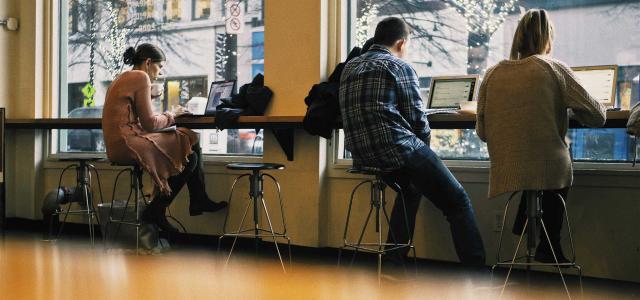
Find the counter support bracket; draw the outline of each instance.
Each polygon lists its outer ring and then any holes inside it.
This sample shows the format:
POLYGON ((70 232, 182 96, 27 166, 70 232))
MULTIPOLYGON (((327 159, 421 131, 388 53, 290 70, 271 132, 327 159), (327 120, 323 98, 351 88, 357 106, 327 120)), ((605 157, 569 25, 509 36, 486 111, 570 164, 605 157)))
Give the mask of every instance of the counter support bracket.
POLYGON ((285 128, 283 129, 272 129, 273 134, 287 157, 287 161, 294 161, 294 133, 295 129, 291 128, 285 128))

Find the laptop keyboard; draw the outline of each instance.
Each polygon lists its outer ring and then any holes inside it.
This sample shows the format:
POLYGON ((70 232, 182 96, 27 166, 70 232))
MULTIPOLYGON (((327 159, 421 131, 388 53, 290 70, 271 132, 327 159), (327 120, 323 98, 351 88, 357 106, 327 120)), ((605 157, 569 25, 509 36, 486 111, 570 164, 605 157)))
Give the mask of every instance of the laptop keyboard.
POLYGON ((433 109, 426 109, 426 111, 427 115, 434 114, 454 114, 458 112, 460 110, 456 108, 435 108, 433 109))

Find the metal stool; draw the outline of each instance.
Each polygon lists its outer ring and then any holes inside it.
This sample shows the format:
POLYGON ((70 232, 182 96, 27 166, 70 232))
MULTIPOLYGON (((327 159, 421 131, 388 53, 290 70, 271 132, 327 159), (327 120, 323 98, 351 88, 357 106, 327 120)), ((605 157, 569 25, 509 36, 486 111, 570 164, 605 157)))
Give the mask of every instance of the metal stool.
MULTIPOLYGON (((380 282, 382 271, 382 256, 388 252, 405 248, 411 248, 414 258, 414 268, 416 265, 416 255, 415 248, 412 243, 412 236, 407 243, 398 243, 392 230, 389 228, 390 234, 395 243, 389 243, 383 242, 381 223, 383 214, 388 227, 390 226, 390 219, 386 209, 386 200, 385 191, 388 186, 383 180, 384 172, 377 172, 367 171, 355 168, 350 168, 347 172, 355 174, 373 175, 376 178, 364 180, 354 187, 351 194, 343 238, 344 244, 339 250, 338 265, 340 265, 342 250, 348 248, 353 248, 355 251, 351 260, 352 265, 358 251, 362 251, 377 254, 377 267, 378 279, 380 282), (348 241, 347 237, 354 195, 359 188, 368 183, 370 184, 370 208, 357 242, 353 243, 348 241), (374 211, 375 211, 375 230, 377 234, 377 242, 367 242, 363 243, 364 234, 374 211)), ((400 186, 394 182, 391 188, 399 193, 402 203, 404 212, 406 229, 408 234, 410 232, 408 224, 404 195, 400 186)))
POLYGON ((234 182, 231 189, 228 202, 229 206, 225 219, 223 229, 223 235, 219 237, 218 248, 219 252, 221 242, 224 237, 234 237, 231 248, 225 262, 225 267, 229 261, 237 241, 238 237, 254 237, 257 249, 261 237, 272 237, 274 242, 280 263, 284 272, 286 271, 276 238, 285 238, 288 244, 289 264, 291 264, 291 243, 290 239, 287 235, 286 224, 280 186, 277 180, 272 176, 260 171, 269 170, 282 170, 286 167, 282 164, 266 163, 233 163, 226 166, 231 170, 241 170, 252 171, 252 173, 243 174, 237 177, 234 182), (249 198, 240 224, 235 232, 227 233, 226 228, 231 206, 232 196, 237 182, 244 177, 249 177, 250 188, 249 193, 249 198), (266 203, 263 197, 264 189, 264 176, 272 179, 277 188, 282 218, 283 232, 281 233, 274 231, 271 219, 267 209, 266 203), (247 229, 242 229, 250 206, 253 206, 253 228, 247 229), (260 204, 264 210, 269 226, 269 230, 260 228, 259 220, 260 212, 260 204))
POLYGON ((139 202, 140 198, 146 206, 147 203, 143 193, 143 186, 142 182, 143 170, 139 165, 123 165, 112 163, 115 166, 125 166, 129 167, 118 172, 114 185, 112 196, 111 205, 109 209, 109 213, 107 222, 105 226, 104 241, 105 248, 107 247, 108 233, 109 225, 113 223, 118 224, 114 237, 117 237, 120 230, 121 225, 135 226, 136 230, 136 255, 139 251, 140 233, 140 228, 142 225, 140 218, 140 207, 139 202), (130 190, 122 213, 119 219, 114 219, 113 214, 113 205, 115 200, 116 188, 118 184, 119 177, 125 173, 129 173, 130 179, 130 190), (133 195, 134 203, 133 207, 135 216, 134 220, 126 220, 126 212, 129 207, 129 203, 133 195))
MULTIPOLYGON (((95 240, 95 232, 93 224, 94 217, 98 225, 101 225, 93 203, 93 194, 91 190, 92 184, 91 170, 95 173, 97 179, 100 196, 100 202, 103 203, 103 198, 99 174, 92 162, 105 160, 101 157, 86 157, 70 157, 60 158, 59 161, 69 161, 78 162, 64 168, 59 178, 58 191, 62 188, 62 179, 66 171, 72 168, 76 169, 76 193, 80 193, 83 202, 78 202, 82 208, 78 210, 71 210, 71 205, 76 201, 69 201, 67 209, 58 209, 52 216, 49 221, 49 238, 52 234, 53 222, 53 216, 65 215, 56 236, 56 239, 58 239, 63 230, 69 215, 84 215, 88 217, 90 241, 93 247, 95 240), (84 202, 84 207, 81 206, 84 202)), ((60 197, 58 192, 56 203, 60 203, 60 197)))
POLYGON ((497 263, 492 266, 491 274, 493 279, 493 273, 496 267, 501 266, 510 266, 500 295, 502 297, 510 276, 513 266, 525 266, 528 273, 532 266, 547 266, 556 267, 562 280, 563 285, 568 297, 571 298, 561 267, 569 267, 574 268, 578 271, 580 291, 583 293, 582 279, 582 269, 576 262, 576 257, 571 228, 567 211, 565 201, 561 195, 556 194, 564 207, 565 215, 573 258, 568 263, 559 263, 557 259, 556 254, 552 247, 550 246, 555 262, 556 263, 542 263, 533 261, 537 238, 538 222, 544 233, 547 241, 551 245, 550 239, 542 217, 543 212, 540 203, 541 191, 528 190, 523 191, 526 202, 526 219, 523 230, 519 237, 517 246, 510 260, 502 260, 501 255, 501 250, 504 228, 509 207, 511 200, 518 192, 512 193, 505 205, 496 258, 497 263), (526 255, 518 257, 518 252, 525 232, 527 236, 527 251, 526 255), (525 262, 518 262, 523 260, 525 262))

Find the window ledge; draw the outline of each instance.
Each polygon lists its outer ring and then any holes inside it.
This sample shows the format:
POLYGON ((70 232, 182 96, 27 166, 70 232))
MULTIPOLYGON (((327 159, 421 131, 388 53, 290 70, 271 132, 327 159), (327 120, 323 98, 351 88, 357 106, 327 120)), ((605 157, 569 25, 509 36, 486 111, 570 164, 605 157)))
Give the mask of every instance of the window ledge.
MULTIPOLYGON (((204 158, 205 172, 211 170, 217 173, 221 173, 221 170, 226 170, 225 166, 230 163, 239 162, 253 163, 264 161, 262 156, 257 157, 249 156, 216 155, 204 154, 204 158)), ((49 154, 43 165, 43 169, 62 169, 69 165, 75 163, 71 160, 67 161, 61 161, 61 159, 70 158, 76 158, 80 159, 85 158, 97 158, 106 159, 107 158, 105 153, 66 153, 62 154, 58 153, 59 154, 49 154)), ((124 168, 121 166, 113 166, 109 161, 100 161, 93 163, 97 168, 103 170, 118 170, 124 168)), ((234 173, 232 172, 223 172, 226 173, 234 173)))

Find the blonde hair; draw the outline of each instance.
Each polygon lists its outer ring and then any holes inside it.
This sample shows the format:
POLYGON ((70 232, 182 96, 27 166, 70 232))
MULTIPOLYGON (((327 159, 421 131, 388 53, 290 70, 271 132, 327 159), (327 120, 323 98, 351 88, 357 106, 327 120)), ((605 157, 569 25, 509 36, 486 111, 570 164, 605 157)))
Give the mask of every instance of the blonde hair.
POLYGON ((554 28, 547 12, 543 9, 532 9, 527 11, 525 15, 520 20, 514 36, 510 56, 510 60, 519 60, 533 55, 545 53, 547 46, 552 42, 554 35, 554 28))

